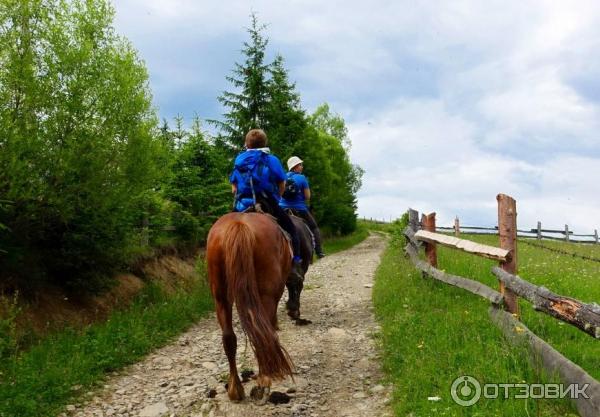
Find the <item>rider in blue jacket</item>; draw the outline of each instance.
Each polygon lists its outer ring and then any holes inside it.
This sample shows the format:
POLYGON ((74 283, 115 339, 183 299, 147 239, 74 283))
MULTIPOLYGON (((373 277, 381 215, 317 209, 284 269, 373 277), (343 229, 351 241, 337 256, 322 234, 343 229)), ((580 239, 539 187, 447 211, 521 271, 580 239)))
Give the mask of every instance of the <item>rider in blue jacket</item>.
POLYGON ((307 178, 302 174, 303 170, 303 162, 298 156, 293 156, 287 160, 287 164, 289 171, 286 175, 286 188, 279 203, 281 207, 304 219, 312 232, 315 240, 315 252, 320 259, 325 256, 322 249, 320 231, 316 222, 309 210, 309 203, 311 196, 310 188, 307 178))
POLYGON ((291 237, 294 258, 291 274, 296 277, 302 277, 300 242, 294 224, 288 215, 279 205, 279 201, 284 190, 285 186, 286 175, 279 159, 270 153, 267 143, 267 137, 264 131, 260 129, 251 129, 245 137, 245 144, 246 150, 237 156, 234 163, 234 169, 229 179, 232 186, 232 191, 235 197, 234 211, 244 211, 258 203, 263 210, 274 216, 279 224, 291 237))

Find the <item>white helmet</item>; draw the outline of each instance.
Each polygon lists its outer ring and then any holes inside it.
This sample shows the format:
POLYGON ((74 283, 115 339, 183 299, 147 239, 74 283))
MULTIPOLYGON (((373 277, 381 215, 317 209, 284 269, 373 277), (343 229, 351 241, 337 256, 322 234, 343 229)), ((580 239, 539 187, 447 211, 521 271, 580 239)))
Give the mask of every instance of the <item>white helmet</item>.
POLYGON ((290 171, 296 166, 304 162, 297 156, 291 156, 287 161, 287 166, 290 171))

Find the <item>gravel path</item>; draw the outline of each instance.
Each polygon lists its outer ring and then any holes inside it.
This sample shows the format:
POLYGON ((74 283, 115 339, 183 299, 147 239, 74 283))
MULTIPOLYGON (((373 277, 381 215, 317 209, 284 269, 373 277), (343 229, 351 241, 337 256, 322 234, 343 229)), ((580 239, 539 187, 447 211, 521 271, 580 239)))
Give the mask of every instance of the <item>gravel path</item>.
MULTIPOLYGON (((374 273, 386 244, 385 238, 374 233, 360 244, 348 250, 326 257, 312 265, 307 274, 301 300, 301 316, 314 322, 306 326, 298 326, 288 319, 284 307, 285 293, 279 308, 280 339, 294 361, 297 371, 293 381, 288 379, 273 384, 272 391, 287 393, 291 398, 287 404, 272 404, 258 405, 248 398, 239 404, 228 401, 222 380, 226 380, 228 365, 221 343, 221 333, 214 314, 195 325, 170 345, 156 351, 144 360, 111 377, 100 391, 87 394, 85 404, 70 405, 62 416, 88 417, 92 416, 139 417, 298 416, 392 416, 388 403, 390 388, 382 385, 377 351, 372 335, 379 330, 372 313, 371 289, 374 273)), ((257 369, 252 352, 240 328, 236 325, 238 340, 238 362, 240 369, 257 369)), ((247 396, 255 381, 251 381, 244 384, 247 396)))

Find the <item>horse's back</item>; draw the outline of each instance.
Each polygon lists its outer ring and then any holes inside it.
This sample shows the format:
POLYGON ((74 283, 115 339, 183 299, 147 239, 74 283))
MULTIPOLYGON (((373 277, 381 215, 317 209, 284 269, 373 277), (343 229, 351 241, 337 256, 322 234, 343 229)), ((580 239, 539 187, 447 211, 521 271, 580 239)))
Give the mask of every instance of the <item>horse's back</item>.
POLYGON ((277 224, 274 220, 265 214, 255 213, 248 213, 232 212, 220 217, 211 228, 208 235, 207 244, 207 250, 213 247, 221 244, 228 230, 233 224, 242 223, 248 227, 256 239, 258 244, 263 247, 270 243, 277 244, 281 242, 281 233, 277 224))
POLYGON ((221 266, 226 264, 227 259, 231 256, 227 247, 232 247, 228 242, 241 238, 240 230, 246 230, 253 241, 251 253, 255 267, 266 274, 286 278, 291 264, 291 249, 284 237, 283 233, 273 218, 264 214, 254 213, 245 213, 233 212, 222 216, 212 227, 209 233, 207 243, 207 262, 210 276, 213 270, 215 274, 219 274, 223 271, 221 266))

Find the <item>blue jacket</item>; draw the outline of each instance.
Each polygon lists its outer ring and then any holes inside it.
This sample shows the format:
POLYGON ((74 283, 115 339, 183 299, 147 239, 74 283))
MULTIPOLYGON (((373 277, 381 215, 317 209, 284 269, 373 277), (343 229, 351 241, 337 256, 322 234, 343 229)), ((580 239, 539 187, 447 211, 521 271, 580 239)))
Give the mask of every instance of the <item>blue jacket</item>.
POLYGON ((292 178, 295 182, 298 188, 298 192, 294 198, 292 199, 281 198, 280 202, 280 206, 285 209, 294 209, 302 211, 308 211, 308 207, 306 206, 305 195, 304 191, 309 188, 309 184, 307 179, 304 175, 290 171, 287 174, 288 178, 292 178))

